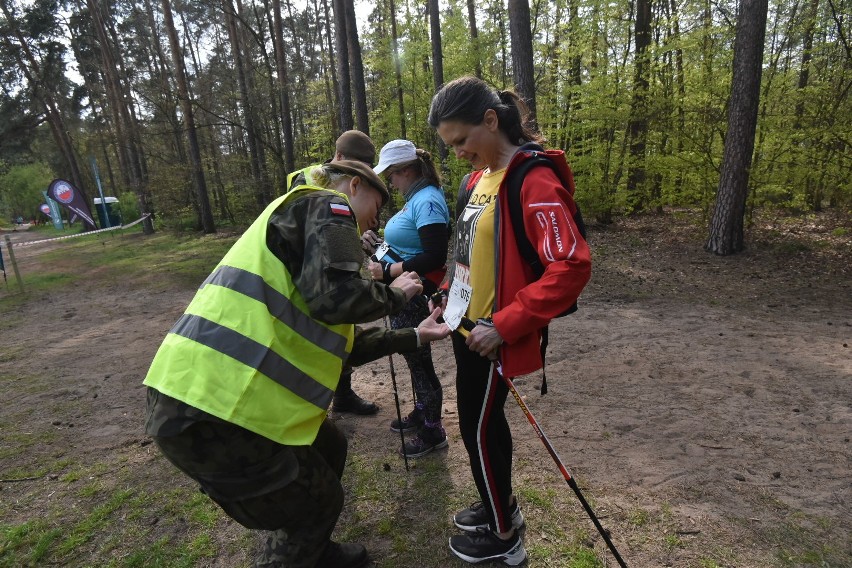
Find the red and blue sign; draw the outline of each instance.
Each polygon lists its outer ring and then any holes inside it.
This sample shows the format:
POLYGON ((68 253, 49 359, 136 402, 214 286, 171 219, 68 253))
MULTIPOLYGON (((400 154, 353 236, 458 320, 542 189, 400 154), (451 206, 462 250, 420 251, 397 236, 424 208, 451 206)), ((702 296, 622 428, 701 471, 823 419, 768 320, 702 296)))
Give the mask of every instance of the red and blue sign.
POLYGON ((72 213, 69 220, 72 224, 79 217, 86 227, 86 230, 93 230, 97 228, 92 217, 89 206, 82 191, 76 188, 71 182, 61 179, 55 179, 51 183, 47 191, 49 197, 67 208, 72 213))

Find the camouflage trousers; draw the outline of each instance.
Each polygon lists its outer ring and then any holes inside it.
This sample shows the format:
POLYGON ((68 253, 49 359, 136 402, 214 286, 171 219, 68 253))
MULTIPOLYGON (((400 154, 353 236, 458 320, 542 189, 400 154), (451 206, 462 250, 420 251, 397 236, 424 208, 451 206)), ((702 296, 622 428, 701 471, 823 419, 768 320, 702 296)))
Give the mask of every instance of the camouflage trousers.
POLYGON ((202 490, 232 518, 247 528, 272 531, 256 565, 266 568, 314 568, 329 542, 343 505, 344 492, 340 482, 347 454, 347 440, 334 424, 325 420, 314 443, 309 446, 284 446, 230 423, 199 421, 176 436, 154 437, 155 441, 170 462, 201 485, 202 490))

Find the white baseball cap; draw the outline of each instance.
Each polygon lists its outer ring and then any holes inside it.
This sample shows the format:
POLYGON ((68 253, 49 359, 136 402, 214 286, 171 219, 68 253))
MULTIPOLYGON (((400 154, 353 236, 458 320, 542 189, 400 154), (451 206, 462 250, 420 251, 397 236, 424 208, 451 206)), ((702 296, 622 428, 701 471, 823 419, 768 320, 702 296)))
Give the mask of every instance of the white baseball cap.
POLYGON ((388 168, 395 165, 411 162, 417 159, 416 148, 414 144, 410 141, 402 139, 398 139, 389 142, 383 146, 380 152, 379 161, 374 170, 376 174, 380 174, 388 168))

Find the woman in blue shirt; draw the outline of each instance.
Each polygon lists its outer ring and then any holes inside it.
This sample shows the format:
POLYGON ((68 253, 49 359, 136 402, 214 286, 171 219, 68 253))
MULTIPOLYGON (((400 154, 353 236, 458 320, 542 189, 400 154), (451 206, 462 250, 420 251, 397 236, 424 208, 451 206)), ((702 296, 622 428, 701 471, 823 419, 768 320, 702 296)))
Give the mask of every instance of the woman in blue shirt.
MULTIPOLYGON (((384 174, 392 186, 400 191, 405 201, 403 207, 385 224, 384 241, 377 249, 375 257, 380 263, 372 265, 375 278, 391 281, 405 271, 414 271, 423 278, 424 292, 427 296, 435 291, 442 280, 446 265, 449 235, 449 213, 440 182, 440 178, 428 151, 416 148, 409 140, 393 140, 382 148, 375 173, 384 174)), ((408 432, 416 431, 418 435, 405 443, 405 455, 417 457, 447 446, 447 437, 441 424, 442 388, 433 366, 431 348, 427 342, 415 352, 403 354, 411 373, 415 397, 415 409, 400 421, 392 421, 390 430, 408 432)), ((399 329, 416 325, 429 315, 426 296, 415 296, 398 315, 391 316, 391 328, 399 329)))

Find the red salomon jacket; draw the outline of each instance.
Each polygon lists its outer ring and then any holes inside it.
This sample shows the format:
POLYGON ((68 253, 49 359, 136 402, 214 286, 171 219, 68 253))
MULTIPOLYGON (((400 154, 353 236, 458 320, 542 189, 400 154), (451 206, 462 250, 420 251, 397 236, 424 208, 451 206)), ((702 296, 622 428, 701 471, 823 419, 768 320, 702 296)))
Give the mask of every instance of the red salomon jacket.
MULTIPOLYGON (((531 156, 531 152, 519 151, 511 159, 498 194, 497 209, 495 213, 496 257, 496 284, 495 304, 492 316, 494 324, 504 341, 499 351, 504 376, 513 377, 534 372, 542 367, 540 348, 540 330, 575 302, 591 276, 591 261, 590 250, 573 219, 576 208, 573 198, 573 182, 567 190, 550 167, 534 167, 525 175, 520 194, 526 234, 545 268, 543 275, 537 281, 530 265, 521 255, 516 245, 505 185, 510 170, 531 156)), ((573 179, 563 151, 546 151, 562 172, 564 179, 573 179)))

